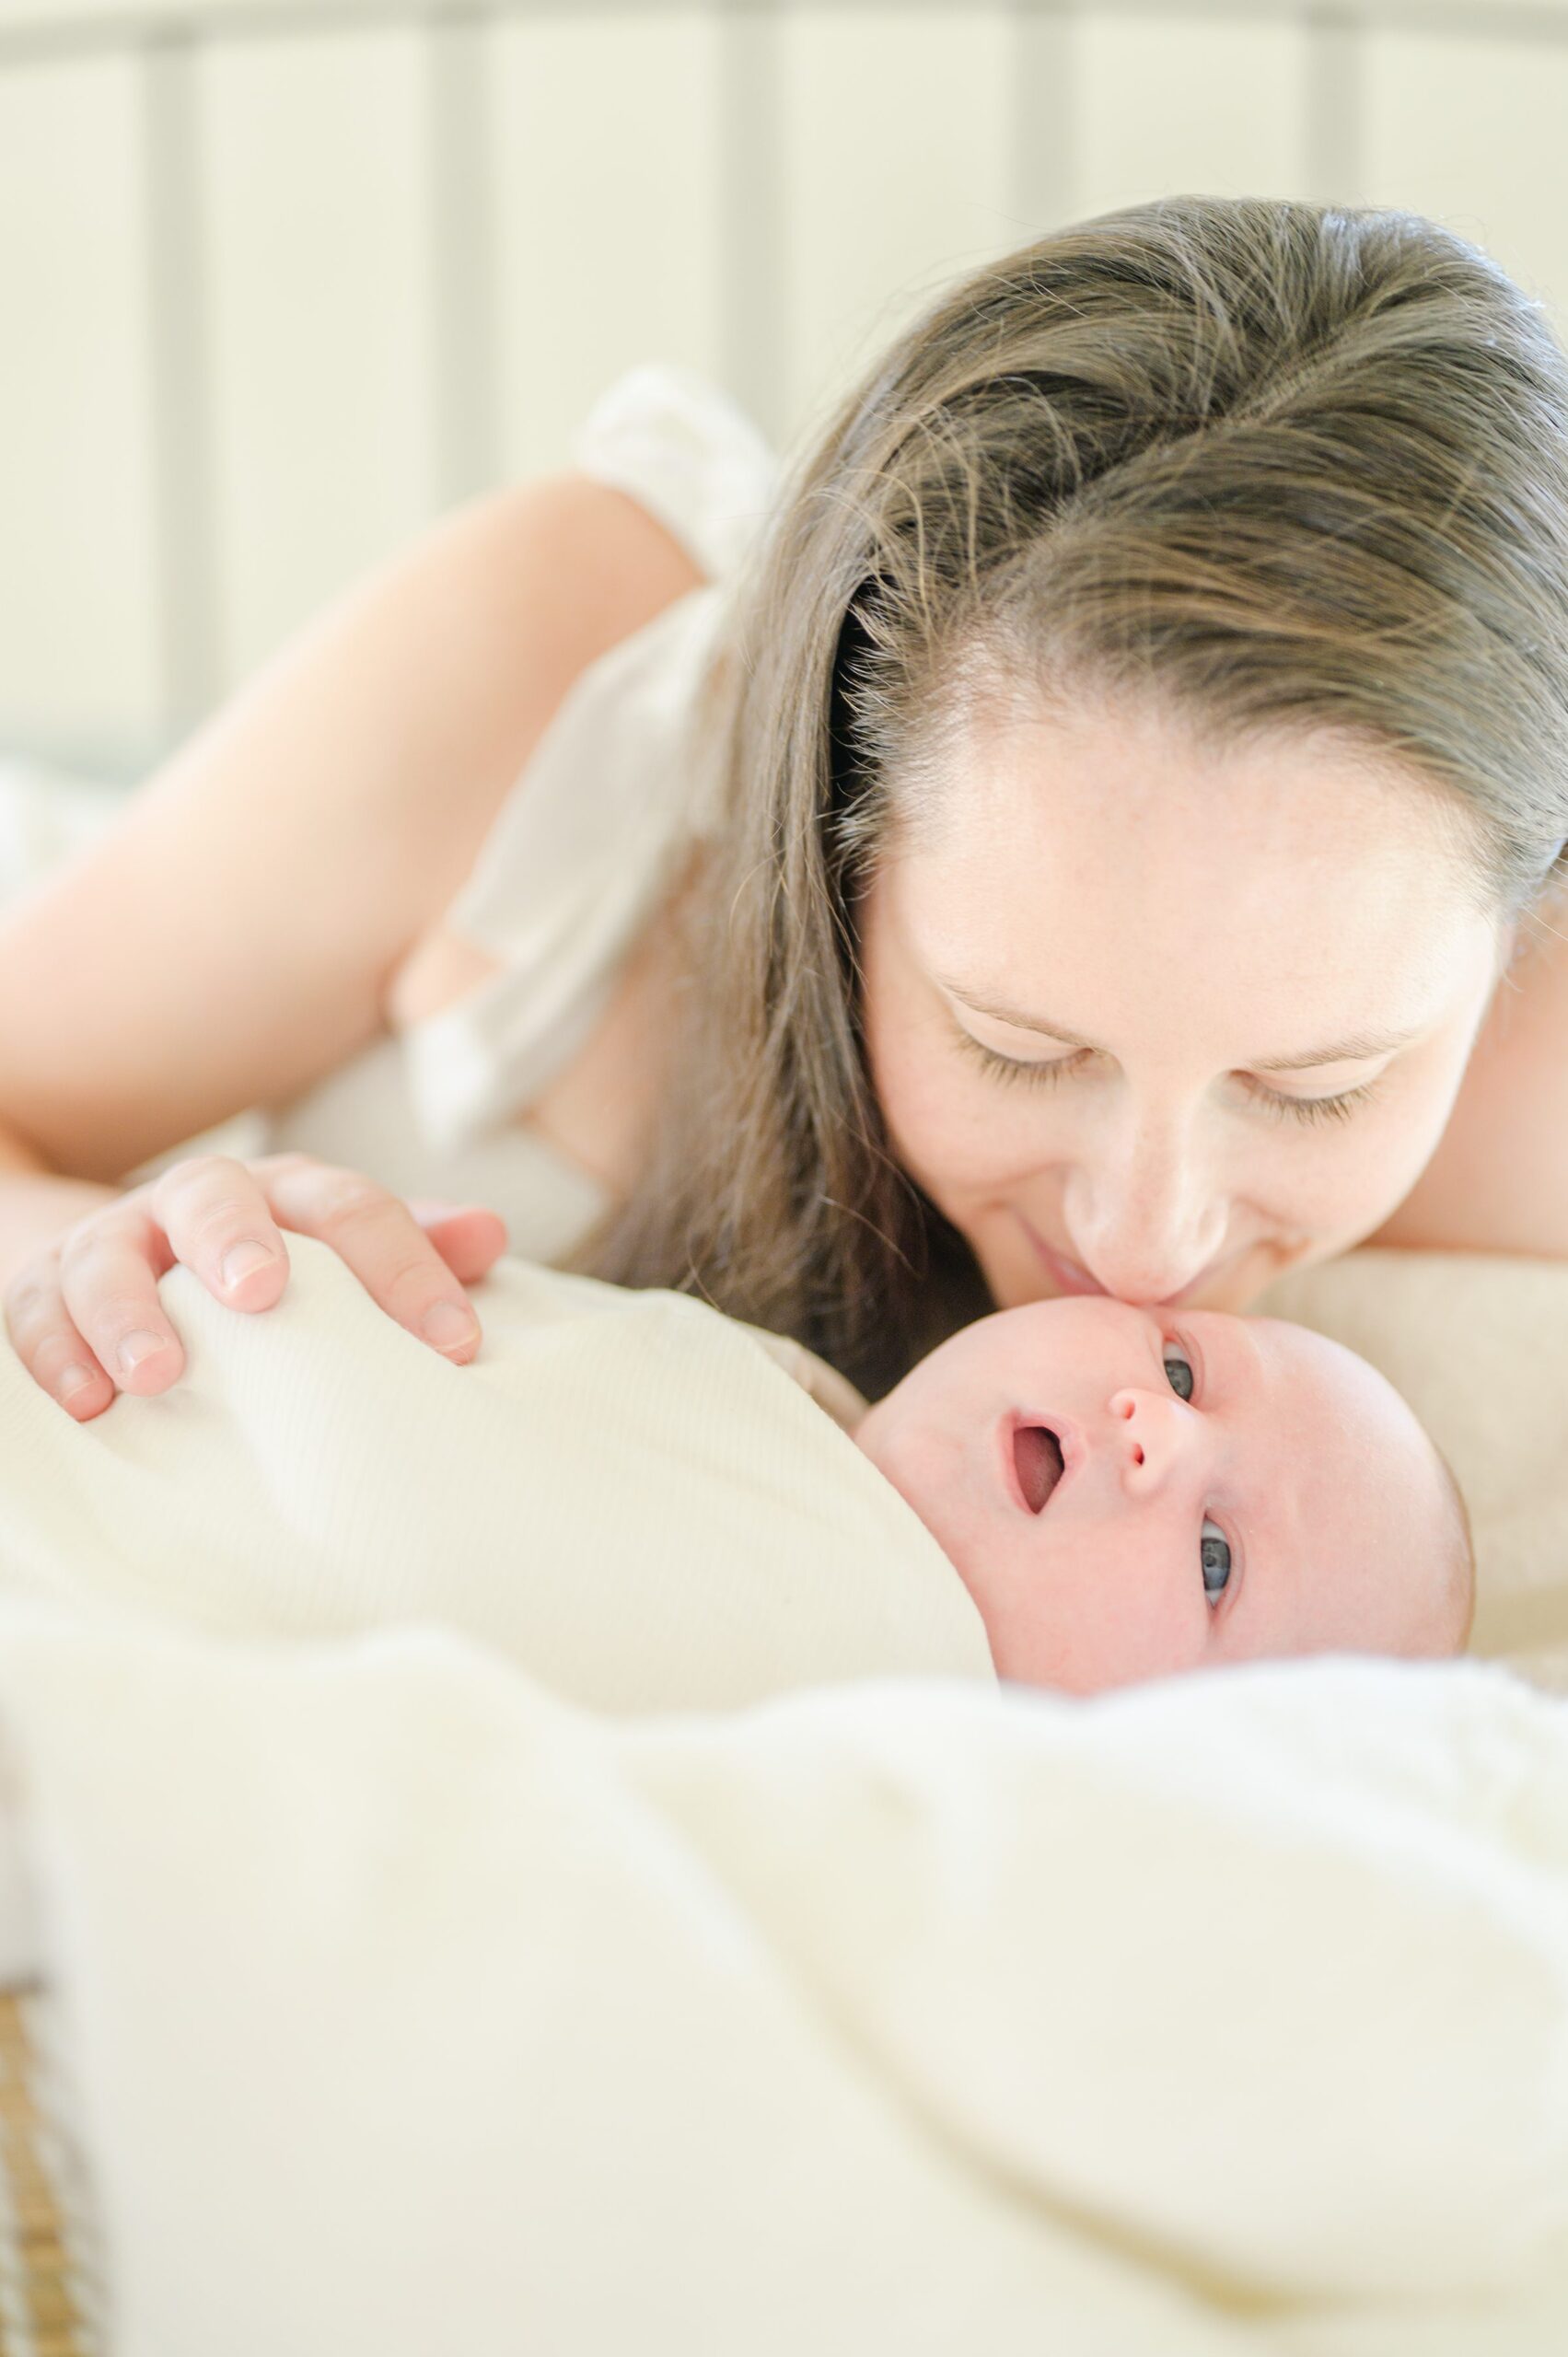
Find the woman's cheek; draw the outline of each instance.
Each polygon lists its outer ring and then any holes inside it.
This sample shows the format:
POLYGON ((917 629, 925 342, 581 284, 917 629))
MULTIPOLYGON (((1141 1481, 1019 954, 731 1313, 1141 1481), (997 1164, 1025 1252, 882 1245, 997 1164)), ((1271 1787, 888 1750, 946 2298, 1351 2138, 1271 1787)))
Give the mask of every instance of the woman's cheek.
POLYGON ((944 1148, 954 1129, 955 1091, 919 1027, 904 1019, 887 1017, 874 1029, 868 1043, 872 1079, 888 1131, 903 1167, 924 1185, 934 1164, 947 1160, 944 1148))
POLYGON ((872 1058, 873 1079, 890 1135, 901 1163, 941 1207, 1034 1167, 1040 1161, 1040 1107, 1014 1098, 962 1057, 940 1029, 911 1025, 884 1036, 872 1058))
POLYGON ((1411 1074, 1356 1113, 1343 1128, 1325 1127, 1318 1139, 1318 1150, 1295 1155, 1295 1190, 1305 1214, 1304 1225, 1316 1233, 1333 1232, 1345 1244, 1358 1243, 1388 1217, 1414 1185, 1441 1139, 1458 1087, 1458 1072, 1446 1068, 1411 1074))

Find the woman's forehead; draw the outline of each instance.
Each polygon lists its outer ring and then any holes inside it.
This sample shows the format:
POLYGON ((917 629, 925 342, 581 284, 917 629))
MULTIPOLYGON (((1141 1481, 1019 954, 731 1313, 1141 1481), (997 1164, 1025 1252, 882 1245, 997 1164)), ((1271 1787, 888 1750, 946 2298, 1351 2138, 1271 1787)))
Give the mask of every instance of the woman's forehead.
POLYGON ((1236 1062, 1285 1058, 1310 1043, 1283 1034, 1297 1004, 1312 1036, 1355 1032, 1374 1010, 1385 1027, 1422 1028, 1442 1010, 1466 939, 1482 964, 1493 955, 1494 926, 1478 913, 1450 831, 1434 820, 1426 790, 1391 780, 1368 785, 1363 768, 1296 743, 1205 759, 1184 739, 1145 736, 1141 749, 1104 727, 1034 722, 981 747, 973 773, 945 782, 946 822, 896 849, 886 880, 915 959, 934 980, 971 1001, 1017 1009, 1040 1029, 1076 1032, 1115 1050, 1104 1028, 1179 1004, 1188 1022, 1212 1010, 1229 1023, 1251 1007, 1267 1014, 1270 1037, 1237 1039, 1236 1062))
POLYGON ((1278 728, 1223 742, 1148 702, 1070 706, 972 721, 950 736, 931 781, 932 830, 922 830, 924 843, 957 859, 1001 847, 1014 858, 1026 850, 1043 854, 1041 868, 1070 882, 1118 873, 1131 882, 1148 873, 1147 859, 1128 856, 1156 834, 1171 872, 1201 877, 1239 865, 1307 865, 1333 876, 1373 860, 1419 861, 1448 891, 1464 891, 1470 882, 1462 816, 1455 797, 1342 731, 1278 728))

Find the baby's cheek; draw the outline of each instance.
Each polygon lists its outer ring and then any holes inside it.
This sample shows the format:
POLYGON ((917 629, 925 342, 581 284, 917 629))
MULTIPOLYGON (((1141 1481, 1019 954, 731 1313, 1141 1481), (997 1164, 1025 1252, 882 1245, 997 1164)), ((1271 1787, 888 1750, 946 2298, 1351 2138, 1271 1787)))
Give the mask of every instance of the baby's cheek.
POLYGON ((965 1500, 962 1483, 954 1466, 952 1443, 940 1425, 934 1426, 923 1398, 924 1368, 919 1366, 903 1383, 868 1411, 854 1434, 854 1443, 927 1527, 952 1562, 957 1562, 956 1550, 975 1553, 966 1537, 965 1500))
POLYGON ((1054 1534, 1059 1541, 1048 1574, 1038 1581, 1037 1654, 1055 1663, 1053 1682, 1073 1692, 1086 1694, 1180 1672, 1200 1665, 1206 1631, 1196 1533, 1192 1537, 1190 1566, 1179 1533, 1167 1528, 1164 1517, 1146 1517, 1130 1509, 1111 1511, 1091 1527, 1054 1534))

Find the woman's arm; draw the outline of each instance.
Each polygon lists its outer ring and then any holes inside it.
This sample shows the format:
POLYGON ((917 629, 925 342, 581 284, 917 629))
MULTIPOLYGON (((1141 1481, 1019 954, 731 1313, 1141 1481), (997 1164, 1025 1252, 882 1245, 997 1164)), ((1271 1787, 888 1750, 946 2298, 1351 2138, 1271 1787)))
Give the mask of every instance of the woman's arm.
POLYGON ((1422 1178, 1371 1243, 1413 1248, 1510 1252, 1543 1258, 1568 1258, 1568 894, 1559 893, 1521 927, 1522 953, 1501 981, 1476 1044, 1447 1127, 1422 1178))
POLYGON ((60 1173, 105 1182, 249 1105, 285 1101, 343 1062, 384 1026, 384 988, 401 957, 456 894, 509 785, 577 673, 701 578, 676 541, 626 494, 570 473, 508 492, 463 511, 307 631, 129 803, 110 834, 0 923, 0 1123, 60 1173))
POLYGON ((108 1373, 128 1339, 157 1344, 135 1387, 160 1390, 179 1374, 181 1354, 158 1305, 157 1275, 180 1258, 236 1307, 265 1307, 285 1282, 283 1224, 325 1237, 388 1311, 416 1328, 445 1301, 474 1335, 437 1344, 469 1354, 478 1331, 451 1275, 471 1282, 503 1244, 493 1214, 413 1211, 351 1174, 313 1166, 264 1170, 208 1156, 122 1199, 111 1183, 132 1167, 247 1106, 287 1099, 331 1069, 383 1028, 389 978, 459 887, 506 791, 573 679, 594 658, 700 581, 680 546, 627 495, 571 473, 494 497, 461 513, 309 629, 137 795, 110 833, 0 921, 0 1263, 8 1332, 36 1379, 52 1387, 85 1362, 95 1373, 72 1412, 96 1413, 114 1397, 108 1373), (261 1244, 270 1264, 225 1283, 231 1246, 261 1244))
POLYGON ((19 1140, 0 1131, 0 1288, 6 1284, 17 1269, 69 1224, 114 1199, 114 1189, 58 1175, 19 1140))

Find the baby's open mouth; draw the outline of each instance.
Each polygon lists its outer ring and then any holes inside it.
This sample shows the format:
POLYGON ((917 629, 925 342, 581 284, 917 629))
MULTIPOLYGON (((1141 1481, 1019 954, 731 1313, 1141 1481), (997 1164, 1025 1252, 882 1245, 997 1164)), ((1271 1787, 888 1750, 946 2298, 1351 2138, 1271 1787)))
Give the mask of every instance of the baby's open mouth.
POLYGON ((1020 1423, 1013 1434, 1013 1450, 1019 1488, 1029 1512, 1038 1515, 1044 1507, 1063 1476, 1063 1456, 1055 1434, 1046 1425, 1020 1423))

